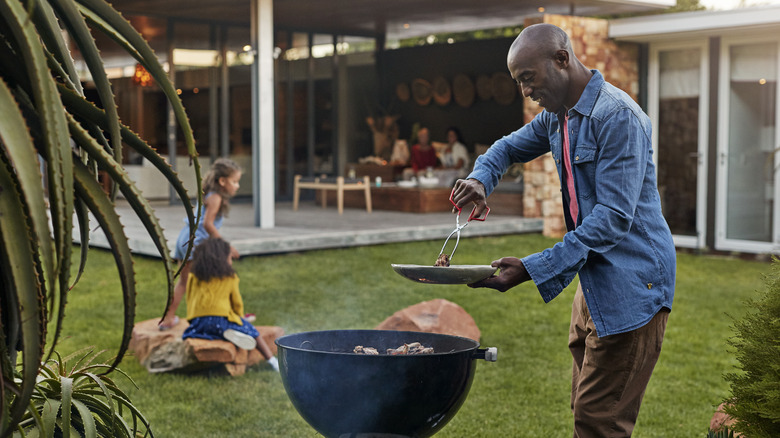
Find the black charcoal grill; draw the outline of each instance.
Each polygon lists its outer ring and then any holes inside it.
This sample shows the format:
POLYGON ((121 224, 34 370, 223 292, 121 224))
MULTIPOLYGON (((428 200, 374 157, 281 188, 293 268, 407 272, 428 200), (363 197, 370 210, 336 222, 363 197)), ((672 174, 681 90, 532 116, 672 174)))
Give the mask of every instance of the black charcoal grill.
POLYGON ((479 349, 479 343, 473 340, 456 336, 428 333, 373 330, 336 330, 298 333, 281 337, 276 340, 283 384, 293 404, 302 417, 318 432, 327 438, 394 437, 429 437, 441 429, 457 412, 463 403, 470 389, 476 367, 476 359, 496 361, 496 349, 479 349), (404 355, 359 355, 352 352, 356 346, 373 347, 381 352, 417 341, 425 346, 434 348, 434 354, 404 355))

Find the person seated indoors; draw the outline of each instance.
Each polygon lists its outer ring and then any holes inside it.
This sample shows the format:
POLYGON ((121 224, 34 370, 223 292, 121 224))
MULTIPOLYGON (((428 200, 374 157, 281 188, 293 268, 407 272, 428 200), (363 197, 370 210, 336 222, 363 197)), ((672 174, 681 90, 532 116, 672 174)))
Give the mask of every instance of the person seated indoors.
POLYGON ((463 143, 462 136, 458 128, 454 127, 449 127, 446 132, 447 136, 447 143, 440 153, 440 159, 441 165, 435 172, 445 186, 451 186, 456 179, 466 177, 469 172, 469 166, 470 162, 469 153, 466 147, 463 143))
POLYGON ((409 165, 410 157, 410 153, 408 145, 406 140, 401 139, 397 139, 394 143, 391 156, 389 162, 390 165, 395 166, 405 167, 409 165))
POLYGON ((412 148, 410 161, 411 169, 405 169, 404 176, 414 177, 424 176, 428 168, 433 168, 437 167, 439 163, 436 151, 430 142, 430 136, 428 128, 422 127, 417 131, 417 142, 412 148))

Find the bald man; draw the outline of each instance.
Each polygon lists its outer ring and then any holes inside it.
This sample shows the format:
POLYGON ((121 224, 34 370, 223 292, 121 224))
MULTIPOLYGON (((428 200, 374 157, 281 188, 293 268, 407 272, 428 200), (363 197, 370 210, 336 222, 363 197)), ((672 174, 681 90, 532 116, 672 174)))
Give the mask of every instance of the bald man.
POLYGON ((631 436, 647 384, 659 356, 675 289, 676 254, 670 230, 662 214, 651 150, 651 125, 646 113, 625 93, 605 81, 600 71, 587 69, 574 54, 567 33, 551 24, 538 24, 525 28, 512 44, 507 57, 508 69, 523 93, 545 109, 528 124, 495 142, 476 162, 473 172, 465 179, 456 181, 453 199, 461 209, 473 203, 479 216, 485 211, 488 197, 510 165, 551 153, 560 178, 567 231, 562 241, 542 252, 521 257, 504 257, 491 263, 501 271, 498 275, 469 286, 491 288, 504 292, 526 281, 533 281, 545 303, 553 299, 579 274, 579 282, 573 301, 568 345, 573 357, 571 406, 574 417, 574 437, 624 437, 631 436))

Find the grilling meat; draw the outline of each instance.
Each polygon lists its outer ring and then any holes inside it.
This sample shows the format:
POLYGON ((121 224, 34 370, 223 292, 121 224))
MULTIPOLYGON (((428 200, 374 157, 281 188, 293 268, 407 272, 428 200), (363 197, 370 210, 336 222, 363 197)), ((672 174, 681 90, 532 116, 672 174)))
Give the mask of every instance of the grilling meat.
POLYGON ((434 349, 431 347, 423 347, 419 342, 415 342, 410 344, 405 344, 395 349, 388 349, 386 354, 393 355, 403 355, 426 354, 430 354, 434 352, 434 349))
MULTIPOLYGON (((435 353, 433 347, 424 347, 418 342, 414 342, 409 344, 405 344, 395 349, 387 349, 386 352, 389 355, 404 355, 427 354, 435 353)), ((376 349, 372 347, 356 346, 353 351, 355 354, 372 355, 379 355, 379 353, 376 349)))
POLYGON ((449 267, 450 265, 450 258, 447 254, 441 253, 443 254, 440 254, 434 265, 435 266, 449 267))
POLYGON ((379 355, 378 351, 374 348, 370 347, 356 346, 353 351, 355 354, 374 355, 379 355))

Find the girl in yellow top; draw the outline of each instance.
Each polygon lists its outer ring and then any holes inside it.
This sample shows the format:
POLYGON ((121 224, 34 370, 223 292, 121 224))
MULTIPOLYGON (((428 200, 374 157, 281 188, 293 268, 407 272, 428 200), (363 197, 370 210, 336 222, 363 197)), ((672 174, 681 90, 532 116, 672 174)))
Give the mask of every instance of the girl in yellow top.
MULTIPOLYGON (((204 198, 204 205, 200 206, 201 220, 196 229, 193 244, 193 248, 197 247, 202 241, 210 237, 221 237, 219 230, 229 210, 229 201, 238 191, 242 174, 241 168, 232 160, 225 158, 218 158, 211 166, 204 178, 202 186, 204 198)), ((186 260, 184 258, 190 237, 190 230, 188 220, 184 219, 185 225, 181 230, 174 249, 173 259, 178 261, 182 264, 181 273, 174 289, 172 302, 163 318, 158 325, 160 330, 169 330, 178 324, 179 319, 176 313, 181 300, 186 290, 186 282, 189 277, 191 258, 186 260)), ((239 256, 238 251, 231 247, 231 254, 236 260, 239 256)))
POLYGON ((279 371, 277 359, 273 355, 270 349, 253 325, 243 318, 244 313, 243 302, 238 288, 239 280, 232 266, 231 246, 221 238, 207 238, 194 249, 186 290, 187 316, 190 324, 183 334, 183 338, 225 339, 244 349, 250 350, 256 348, 275 370, 279 371))

